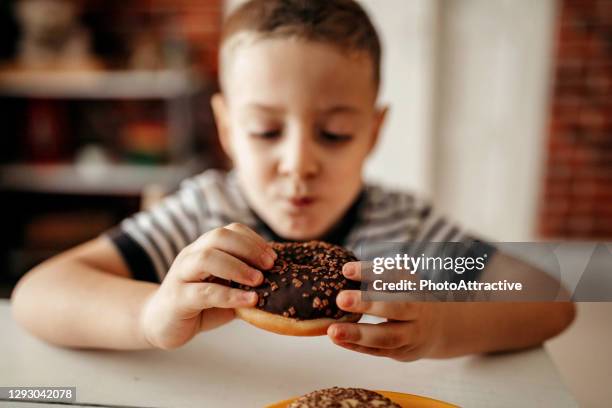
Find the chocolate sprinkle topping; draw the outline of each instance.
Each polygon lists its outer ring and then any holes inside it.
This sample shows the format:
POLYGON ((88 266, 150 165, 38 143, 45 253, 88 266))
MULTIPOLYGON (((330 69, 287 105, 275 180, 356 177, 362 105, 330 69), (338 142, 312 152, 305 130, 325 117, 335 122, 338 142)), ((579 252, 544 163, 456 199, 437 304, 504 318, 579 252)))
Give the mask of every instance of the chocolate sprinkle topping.
POLYGON ((340 291, 346 289, 359 289, 359 282, 351 281, 344 278, 341 272, 344 264, 358 259, 350 252, 341 247, 320 241, 310 241, 299 243, 282 243, 272 242, 271 245, 278 255, 273 267, 264 273, 265 278, 263 283, 255 288, 245 285, 232 283, 233 286, 246 290, 255 291, 259 296, 257 308, 272 313, 300 320, 306 320, 327 317, 338 319, 348 314, 337 307, 335 298, 340 291))
POLYGON ((287 408, 355 408, 401 408, 400 406, 382 395, 373 391, 355 388, 344 388, 335 387, 331 388, 315 391, 305 395, 292 402, 287 408))

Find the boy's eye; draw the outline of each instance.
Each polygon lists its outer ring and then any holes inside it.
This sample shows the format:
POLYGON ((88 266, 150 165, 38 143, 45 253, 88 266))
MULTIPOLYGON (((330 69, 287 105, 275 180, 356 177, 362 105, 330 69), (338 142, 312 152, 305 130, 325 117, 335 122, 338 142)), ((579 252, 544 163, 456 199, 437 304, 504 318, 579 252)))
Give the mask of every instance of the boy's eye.
POLYGON ((268 140, 277 138, 281 135, 281 131, 279 130, 268 130, 264 131, 256 132, 251 132, 252 136, 253 136, 260 139, 264 139, 268 140))
POLYGON ((321 131, 320 134, 321 138, 326 142, 337 143, 344 142, 348 141, 352 139, 352 136, 347 134, 341 134, 325 131, 321 131))

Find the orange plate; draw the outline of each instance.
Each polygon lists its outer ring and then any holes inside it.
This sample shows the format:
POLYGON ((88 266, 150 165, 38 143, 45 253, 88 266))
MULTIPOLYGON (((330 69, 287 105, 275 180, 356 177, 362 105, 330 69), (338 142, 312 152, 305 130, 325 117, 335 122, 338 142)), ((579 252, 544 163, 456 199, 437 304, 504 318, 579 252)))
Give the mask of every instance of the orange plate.
MULTIPOLYGON (((437 400, 425 397, 410 394, 388 391, 375 391, 390 399, 404 408, 458 408, 458 406, 437 400)), ((286 406, 298 398, 296 397, 269 405, 265 408, 286 408, 286 406)))

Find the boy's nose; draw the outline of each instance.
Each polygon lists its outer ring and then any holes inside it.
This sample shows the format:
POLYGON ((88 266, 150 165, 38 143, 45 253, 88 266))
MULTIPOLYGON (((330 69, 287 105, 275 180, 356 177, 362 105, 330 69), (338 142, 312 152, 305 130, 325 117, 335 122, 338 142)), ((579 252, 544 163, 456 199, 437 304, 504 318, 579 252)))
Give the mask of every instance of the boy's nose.
POLYGON ((320 164, 317 158, 316 151, 310 136, 302 134, 300 135, 293 135, 293 137, 288 137, 280 158, 279 171, 281 174, 303 179, 310 178, 316 175, 320 168, 320 164))

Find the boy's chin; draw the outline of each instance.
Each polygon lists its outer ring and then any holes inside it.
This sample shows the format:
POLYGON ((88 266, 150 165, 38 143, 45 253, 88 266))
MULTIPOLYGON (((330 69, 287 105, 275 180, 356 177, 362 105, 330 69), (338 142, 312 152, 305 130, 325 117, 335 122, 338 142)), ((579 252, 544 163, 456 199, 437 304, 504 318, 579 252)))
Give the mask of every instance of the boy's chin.
POLYGON ((297 221, 293 220, 290 222, 284 222, 277 228, 275 228, 275 232, 280 236, 288 240, 299 241, 306 241, 319 239, 323 236, 326 229, 322 226, 315 225, 311 222, 305 221, 297 221))

